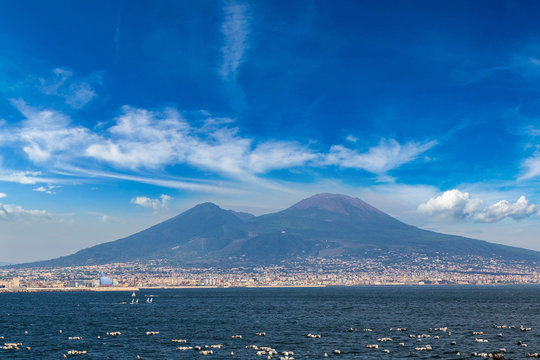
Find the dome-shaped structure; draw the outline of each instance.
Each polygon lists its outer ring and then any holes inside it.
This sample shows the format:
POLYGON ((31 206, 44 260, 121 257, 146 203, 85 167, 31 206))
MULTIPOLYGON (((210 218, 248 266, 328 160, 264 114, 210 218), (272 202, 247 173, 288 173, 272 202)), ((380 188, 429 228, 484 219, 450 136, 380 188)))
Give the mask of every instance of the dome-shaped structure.
POLYGON ((103 271, 101 271, 100 280, 100 286, 112 286, 112 282, 110 278, 103 275, 103 271))

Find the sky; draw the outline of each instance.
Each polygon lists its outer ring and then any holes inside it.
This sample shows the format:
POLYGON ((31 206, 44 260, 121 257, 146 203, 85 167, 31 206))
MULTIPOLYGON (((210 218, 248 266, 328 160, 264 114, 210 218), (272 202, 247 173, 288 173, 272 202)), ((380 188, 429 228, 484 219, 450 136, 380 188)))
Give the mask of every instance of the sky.
POLYGON ((0 262, 18 263, 62 256, 90 246, 124 237, 182 212, 199 203, 211 201, 224 208, 261 214, 283 209, 308 196, 323 192, 341 193, 361 199, 403 221, 422 228, 540 251, 540 62, 540 3, 535 1, 263 1, 0 1, 0 262))

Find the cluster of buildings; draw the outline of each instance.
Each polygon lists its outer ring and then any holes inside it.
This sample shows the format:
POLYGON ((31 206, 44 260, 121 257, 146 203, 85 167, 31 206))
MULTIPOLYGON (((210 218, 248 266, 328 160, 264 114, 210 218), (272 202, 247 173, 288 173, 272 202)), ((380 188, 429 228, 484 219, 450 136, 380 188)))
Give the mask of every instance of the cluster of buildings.
POLYGON ((75 288, 87 288, 108 287, 115 287, 119 285, 118 280, 112 280, 108 277, 104 276, 103 271, 101 270, 99 279, 79 280, 69 280, 66 287, 75 288))
POLYGON ((0 278, 0 289, 15 289, 20 287, 20 279, 17 277, 7 277, 5 278, 0 278))
POLYGON ((56 269, 30 269, 37 274, 29 278, 28 273, 29 269, 6 270, 4 271, 0 270, 0 291, 4 290, 8 291, 30 289, 72 289, 95 288, 114 288, 119 286, 118 281, 112 280, 101 272, 99 278, 79 279, 65 279, 57 273, 70 268, 58 268, 56 269), (2 276, 4 272, 10 275, 17 273, 22 274, 19 276, 2 276), (23 281, 21 282, 21 276, 23 281))
POLYGON ((81 266, 58 268, 0 269, 0 287, 4 284, 6 288, 78 288, 101 287, 195 287, 209 286, 226 287, 287 286, 348 286, 371 285, 450 285, 454 284, 483 285, 512 284, 540 284, 540 273, 539 264, 504 260, 500 258, 487 258, 476 256, 426 256, 422 254, 387 253, 376 257, 356 259, 343 257, 325 258, 317 257, 284 261, 276 265, 212 266, 180 266, 158 260, 146 262, 115 263, 104 266, 81 266), (106 268, 112 279, 102 274, 98 279, 96 276, 102 268, 106 268))

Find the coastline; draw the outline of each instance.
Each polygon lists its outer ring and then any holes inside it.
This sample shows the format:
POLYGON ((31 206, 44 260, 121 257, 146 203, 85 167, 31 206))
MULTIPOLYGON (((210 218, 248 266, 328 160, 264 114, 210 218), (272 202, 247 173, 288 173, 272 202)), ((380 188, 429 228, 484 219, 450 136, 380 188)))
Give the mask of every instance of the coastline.
POLYGON ((120 291, 125 292, 134 291, 138 291, 141 289, 138 287, 98 287, 94 288, 90 287, 66 287, 62 288, 6 288, 0 289, 0 293, 12 293, 51 292, 111 292, 120 291))
POLYGON ((202 285, 198 286, 178 286, 156 287, 98 287, 96 288, 86 287, 45 288, 4 288, 0 289, 0 294, 5 293, 23 293, 46 292, 112 292, 119 291, 126 292, 146 290, 156 290, 179 289, 219 289, 242 288, 321 288, 328 287, 325 285, 279 285, 271 286, 273 285, 257 286, 223 286, 202 285))
POLYGON ((259 285, 237 286, 229 286, 207 285, 198 285, 194 286, 172 286, 150 287, 141 287, 141 290, 160 289, 194 289, 192 288, 198 289, 202 288, 203 289, 216 289, 245 288, 320 288, 329 287, 326 285, 259 285))
POLYGON ((330 288, 334 287, 338 288, 343 287, 371 287, 375 288, 380 287, 427 287, 438 288, 461 287, 497 287, 502 288, 516 286, 538 286, 538 284, 455 284, 433 285, 405 284, 379 284, 375 285, 280 285, 224 286, 207 285, 193 286, 171 286, 149 287, 100 287, 94 288, 86 287, 46 288, 0 288, 0 294, 7 293, 26 293, 49 292, 64 292, 68 293, 75 292, 125 292, 158 290, 181 289, 249 289, 292 288, 330 288))

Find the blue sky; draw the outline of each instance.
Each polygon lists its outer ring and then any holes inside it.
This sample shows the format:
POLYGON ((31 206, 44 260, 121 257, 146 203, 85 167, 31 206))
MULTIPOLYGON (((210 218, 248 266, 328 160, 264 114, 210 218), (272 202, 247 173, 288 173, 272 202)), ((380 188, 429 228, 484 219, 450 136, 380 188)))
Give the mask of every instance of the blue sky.
POLYGON ((212 201, 224 207, 260 214, 280 209, 317 192, 338 192, 361 198, 400 219, 423 228, 540 250, 540 119, 540 30, 538 2, 488 1, 465 2, 401 1, 253 1, 123 1, 1 1, 0 6, 0 229, 1 261, 16 262, 50 258, 133 233, 203 201, 212 201))

